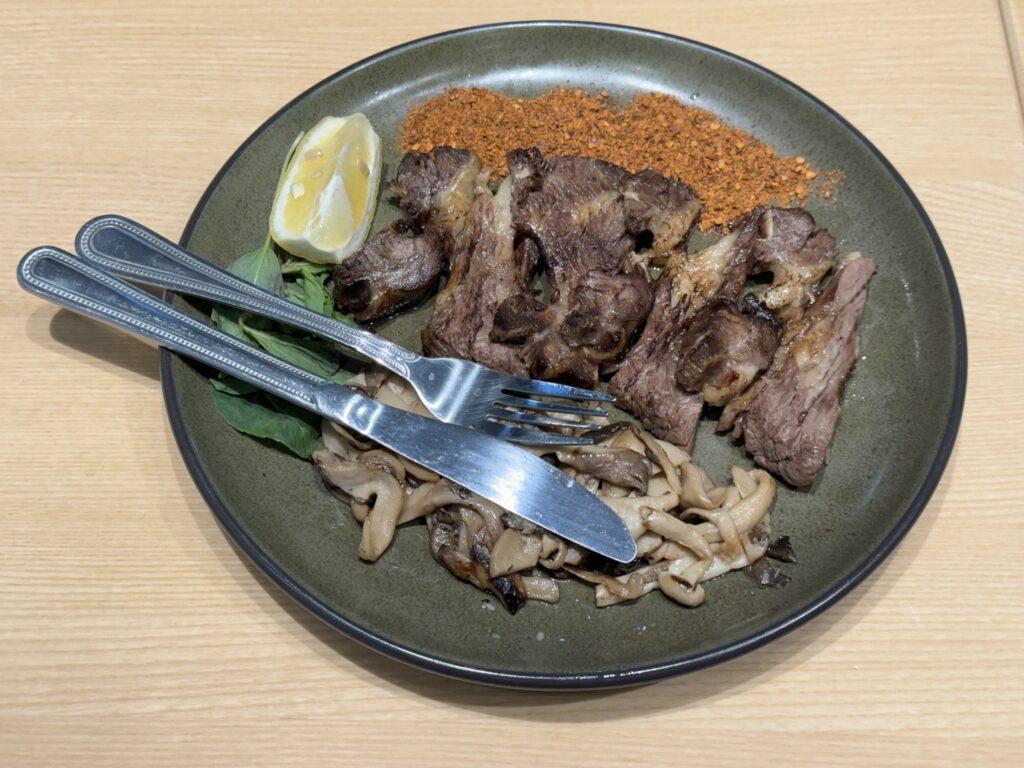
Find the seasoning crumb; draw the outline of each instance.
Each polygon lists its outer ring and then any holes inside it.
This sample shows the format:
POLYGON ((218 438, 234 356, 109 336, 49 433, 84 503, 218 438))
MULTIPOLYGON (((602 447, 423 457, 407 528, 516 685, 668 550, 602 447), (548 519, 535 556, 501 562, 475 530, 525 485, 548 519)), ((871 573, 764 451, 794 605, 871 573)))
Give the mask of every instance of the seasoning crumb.
POLYGON ((511 149, 536 146, 549 155, 586 155, 608 160, 634 173, 649 167, 690 184, 704 201, 699 226, 705 230, 713 226, 726 226, 757 204, 800 202, 815 190, 830 198, 843 178, 841 172, 813 170, 804 156, 786 157, 746 132, 723 123, 715 113, 685 104, 664 93, 641 93, 620 110, 605 90, 593 96, 579 89, 560 88, 536 98, 515 98, 483 88, 454 88, 410 110, 403 129, 402 150, 429 151, 435 146, 448 145, 476 151, 485 166, 507 175, 506 154, 511 149))

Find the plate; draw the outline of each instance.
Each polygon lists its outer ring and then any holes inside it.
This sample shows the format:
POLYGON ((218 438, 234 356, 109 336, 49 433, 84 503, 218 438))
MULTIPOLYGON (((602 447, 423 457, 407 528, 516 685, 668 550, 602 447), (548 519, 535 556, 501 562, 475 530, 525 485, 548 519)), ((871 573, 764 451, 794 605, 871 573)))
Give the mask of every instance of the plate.
MULTIPOLYGON (((860 359, 847 391, 828 466, 810 492, 780 488, 772 516, 775 532, 791 536, 800 562, 784 568, 793 580, 782 590, 759 590, 742 572, 709 582, 707 603, 692 611, 655 594, 634 603, 598 610, 587 587, 569 584, 557 606, 532 602, 514 617, 474 587, 457 580, 431 559, 423 526, 407 526, 377 564, 360 563, 355 554, 360 529, 349 513, 324 487, 312 467, 232 431, 214 409, 204 372, 165 351, 161 360, 165 397, 174 433, 193 478, 224 528, 256 565, 314 614, 367 646, 422 668, 478 682, 532 688, 596 688, 647 682, 720 662, 775 639, 832 605, 869 574, 893 549, 924 509, 948 460, 960 419, 966 381, 966 344, 962 310, 951 268, 935 230, 914 194, 888 161, 851 125, 815 97, 768 70, 719 49, 657 32, 594 24, 545 22, 505 24, 459 30, 401 45, 352 65, 303 93, 271 117, 232 155, 205 192, 182 235, 182 244, 222 266, 262 241, 280 161, 296 134, 327 114, 366 113, 383 138, 385 179, 394 175, 401 124, 409 107, 451 86, 477 85, 530 97, 564 84, 627 99, 636 91, 660 91, 711 110, 790 155, 804 155, 814 167, 842 169, 848 178, 834 201, 811 200, 807 208, 838 239, 841 252, 857 249, 879 262, 862 325, 860 359)), ((723 483, 729 464, 751 460, 705 422, 698 437, 697 461, 723 483)), ((430 310, 422 308, 381 327, 382 334, 418 350, 418 332, 430 310)), ((397 216, 393 206, 382 200, 375 229, 397 216)))

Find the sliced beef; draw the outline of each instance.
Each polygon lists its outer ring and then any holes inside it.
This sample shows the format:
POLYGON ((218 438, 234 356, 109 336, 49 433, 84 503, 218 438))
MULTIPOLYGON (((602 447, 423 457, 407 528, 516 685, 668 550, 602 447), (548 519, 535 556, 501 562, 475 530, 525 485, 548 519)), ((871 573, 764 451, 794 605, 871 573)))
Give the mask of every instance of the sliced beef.
MULTIPOLYGON (((783 209, 771 208, 761 218, 759 235, 753 245, 754 273, 771 272, 773 279, 771 285, 754 293, 760 304, 770 310, 783 329, 781 342, 784 346, 801 327, 801 321, 807 307, 814 299, 820 283, 836 263, 837 255, 835 239, 825 230, 814 230, 815 222, 811 214, 800 208, 783 209)), ((720 415, 716 430, 722 432, 734 429, 737 416, 745 409, 754 393, 749 388, 728 402, 720 415)))
POLYGON ((557 302, 562 292, 579 282, 592 269, 611 274, 617 272, 636 242, 627 230, 625 208, 620 187, 629 174, 620 167, 594 158, 582 157, 554 157, 546 160, 537 149, 510 151, 507 160, 513 184, 514 225, 518 233, 535 241, 545 262, 545 271, 552 290, 552 300, 557 302))
POLYGON ((733 300, 722 298, 714 299, 705 304, 686 323, 679 341, 680 361, 676 369, 676 383, 686 392, 701 393, 705 401, 714 406, 720 406, 747 388, 756 377, 769 366, 779 343, 780 327, 771 314, 748 295, 741 311, 733 300))
POLYGON ((711 246, 689 257, 681 248, 672 253, 664 270, 656 282, 654 306, 639 341, 627 354, 610 383, 611 390, 621 405, 639 418, 648 429, 658 436, 691 451, 703 404, 703 396, 686 391, 678 385, 675 374, 681 353, 681 344, 686 323, 706 303, 715 298, 735 299, 741 292, 749 272, 752 246, 763 210, 759 207, 747 215, 733 231, 711 246))
POLYGON ((408 153, 402 160, 391 191, 399 195, 401 208, 417 225, 437 227, 448 234, 451 245, 451 275, 435 304, 434 314, 423 333, 424 350, 430 355, 463 357, 501 370, 595 387, 601 369, 619 358, 651 310, 653 295, 642 257, 636 254, 638 238, 653 243, 651 251, 671 249, 682 241, 697 214, 699 202, 690 187, 648 171, 634 175, 613 164, 587 157, 545 157, 536 149, 515 150, 507 155, 510 174, 493 196, 482 181, 479 161, 472 153, 441 147, 430 153, 408 153), (551 293, 550 302, 543 302, 528 288, 537 260, 542 258, 551 293))
POLYGON ((608 274, 628 270, 639 237, 650 235, 653 253, 660 255, 675 247, 684 239, 699 211, 700 201, 690 187, 678 181, 667 179, 651 169, 632 175, 620 167, 595 158, 569 156, 545 158, 534 148, 514 151, 508 154, 508 164, 513 181, 514 221, 517 232, 535 239, 545 261, 545 270, 556 301, 560 292, 594 270, 608 274))
POLYGON ((866 301, 868 285, 877 268, 872 260, 853 253, 842 265, 801 319, 789 342, 779 349, 769 369, 745 394, 742 408, 736 418, 736 425, 756 463, 777 474, 794 486, 811 485, 826 462, 846 382, 855 365, 858 341, 857 330, 866 301))
POLYGON ((642 259, 636 256, 637 239, 648 234, 659 249, 674 247, 684 238, 699 209, 699 202, 691 188, 650 171, 634 175, 613 164, 587 157, 544 157, 536 148, 510 152, 508 160, 513 187, 513 220, 517 235, 537 244, 551 291, 551 303, 546 308, 532 295, 513 297, 499 309, 491 339, 521 344, 531 376, 595 387, 602 367, 618 359, 651 309, 653 297, 642 259))
POLYGON ((783 209, 771 207, 761 218, 760 235, 754 243, 753 252, 754 261, 753 272, 771 272, 773 277, 772 285, 758 292, 758 299, 787 327, 795 325, 814 297, 815 286, 825 277, 835 264, 838 255, 835 240, 826 230, 814 230, 815 222, 811 214, 800 208, 783 209))
POLYGON ((627 227, 630 233, 638 237, 650 233, 653 259, 660 263, 672 248, 683 241, 700 209, 700 201, 695 192, 687 185, 668 179, 655 171, 648 169, 626 179, 622 186, 622 192, 625 202, 627 227))
POLYGON ((495 315, 490 335, 491 341, 519 344, 552 325, 556 316, 554 310, 530 293, 520 293, 510 297, 499 306, 495 315))
POLYGON ((506 178, 494 196, 486 189, 477 194, 467 216, 460 245, 453 245, 450 278, 436 298, 433 314, 422 333, 423 349, 428 355, 461 357, 510 373, 525 374, 527 370, 519 348, 491 341, 491 332, 498 307, 510 296, 524 293, 536 261, 536 248, 529 240, 515 246, 511 209, 511 181, 506 178))
POLYGON ((485 191, 489 174, 483 172, 479 158, 473 152, 441 146, 433 149, 431 153, 407 152, 399 164, 395 180, 387 185, 388 191, 400 198, 400 207, 411 220, 421 225, 430 223, 444 231, 453 239, 453 250, 461 249, 469 213, 477 196, 485 191))
POLYGON ((626 273, 609 275, 598 271, 588 272, 573 288, 564 323, 558 332, 568 349, 586 349, 596 362, 617 357, 641 322, 649 315, 653 302, 653 290, 646 273, 638 268, 626 273))
POLYGON ((361 322, 377 319, 418 302, 435 289, 447 261, 447 237, 441 230, 429 225, 419 232, 407 222, 399 221, 387 229, 372 236, 358 252, 334 269, 333 276, 335 301, 339 309, 352 315, 361 322))
POLYGON ((529 375, 534 378, 567 382, 591 388, 596 386, 600 367, 604 363, 618 358, 638 327, 649 314, 653 300, 653 292, 649 280, 643 271, 637 269, 628 273, 610 275, 597 271, 589 272, 571 288, 568 299, 546 307, 542 314, 533 317, 549 319, 549 323, 523 351, 529 366, 529 375))
POLYGON ((815 227, 815 221, 812 215, 803 208, 791 208, 787 209, 771 208, 765 212, 760 222, 760 230, 752 250, 754 262, 754 271, 771 270, 773 264, 792 258, 803 246, 815 227))

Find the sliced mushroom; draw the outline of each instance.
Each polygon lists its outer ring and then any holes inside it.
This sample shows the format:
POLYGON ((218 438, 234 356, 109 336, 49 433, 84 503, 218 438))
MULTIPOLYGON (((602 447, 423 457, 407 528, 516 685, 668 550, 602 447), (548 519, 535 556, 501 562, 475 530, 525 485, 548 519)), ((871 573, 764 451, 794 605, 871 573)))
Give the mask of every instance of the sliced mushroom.
MULTIPOLYGON (((681 448, 647 434, 629 422, 618 422, 598 430, 596 443, 590 446, 528 449, 540 456, 546 456, 569 476, 601 496, 627 526, 637 543, 638 561, 612 569, 599 558, 395 454, 325 420, 322 429, 325 448, 313 456, 329 488, 346 498, 363 527, 359 555, 371 561, 381 556, 394 537, 396 525, 425 517, 431 552, 454 575, 492 593, 514 614, 528 598, 556 603, 559 597, 558 583, 540 567, 559 578, 573 576, 594 585, 598 607, 639 598, 658 588, 670 599, 693 608, 706 598, 701 582, 757 562, 765 556, 772 528, 767 513, 775 494, 775 482, 766 471, 733 468, 731 485, 718 488, 681 448)), ((373 374, 355 381, 382 402, 414 412, 423 407, 405 380, 373 374)))
POLYGON ((423 416, 432 417, 431 413, 426 409, 411 386, 403 379, 392 374, 385 379, 375 395, 374 399, 383 404, 423 416))
POLYGON ((406 472, 404 464, 393 454, 386 450, 379 448, 362 453, 357 460, 366 466, 383 471, 393 476, 400 484, 404 485, 406 480, 406 472))
POLYGON ((555 452, 559 461, 582 472, 621 487, 634 489, 641 492, 645 491, 651 475, 651 466, 644 456, 632 450, 596 446, 589 446, 574 450, 559 450, 555 452))
POLYGON ((648 457, 660 466, 673 492, 682 496, 683 488, 676 465, 671 461, 668 455, 659 442, 654 436, 644 431, 638 431, 638 436, 645 446, 648 457))
POLYGON ((389 546, 392 541, 405 498, 404 486, 392 473, 380 466, 348 461, 326 451, 320 451, 314 454, 314 459, 324 478, 330 485, 342 491, 350 497, 354 503, 365 505, 361 540, 357 552, 360 558, 371 562, 377 560, 389 546))
POLYGON ((643 515, 643 519, 648 529, 682 545, 690 549, 700 558, 710 560, 713 555, 709 545, 694 526, 689 525, 665 512, 657 510, 648 510, 643 515))
POLYGON ((670 460, 676 467, 680 467, 684 464, 689 463, 691 459, 690 455, 678 446, 665 440, 655 439, 670 460))
POLYGON ((550 577, 540 576, 523 576, 522 581, 528 598, 550 603, 558 603, 560 596, 559 586, 556 581, 550 577))
POLYGON ((536 566, 540 557, 541 547, 541 539, 537 536, 525 536, 517 530, 507 527, 501 534, 492 548, 490 556, 489 572, 492 578, 530 569, 536 566))
POLYGON ((487 523, 475 509, 463 506, 442 508, 428 515, 427 520, 431 551, 435 558, 454 575, 482 589, 494 593, 510 613, 516 613, 528 597, 520 574, 513 574, 491 578, 489 571, 492 548, 494 541, 488 534, 487 523))
POLYGON ((731 471, 733 482, 741 497, 745 497, 755 492, 758 487, 757 481, 753 478, 749 472, 739 467, 734 466, 731 471))
POLYGON ((688 607, 696 607, 705 601, 706 594, 704 588, 699 584, 692 584, 676 577, 669 570, 659 574, 657 583, 661 592, 673 600, 688 607))
POLYGON ((660 564, 652 566, 645 566, 631 573, 617 577, 606 576, 598 573, 580 571, 576 568, 572 572, 579 578, 596 584, 595 593, 595 599, 597 607, 605 607, 619 603, 638 599, 657 588, 657 580, 660 573, 664 571, 666 564, 660 564))
MULTIPOLYGON (((324 435, 330 434, 332 439, 332 445, 338 446, 339 444, 333 441, 335 435, 341 438, 349 446, 357 451, 365 451, 374 448, 375 444, 371 441, 366 440, 353 434, 341 425, 335 422, 325 421, 326 426, 321 430, 324 435), (330 431, 326 428, 329 427, 330 431)), ((343 455, 351 454, 351 450, 345 450, 343 455)), ((325 445, 327 439, 325 436, 325 445)))
POLYGON ((766 514, 774 498, 776 490, 776 481, 766 470, 755 469, 748 473, 750 478, 757 483, 757 488, 732 505, 728 507, 729 515, 733 520, 739 533, 744 533, 751 530, 766 514))
MULTIPOLYGON (((506 572, 492 576, 491 567, 497 543, 509 531, 502 522, 503 511, 495 505, 443 479, 426 491, 415 490, 410 497, 410 504, 415 514, 426 514, 431 551, 435 558, 456 576, 496 595, 511 613, 515 613, 527 598, 520 574, 512 572, 522 560, 523 553, 516 555, 513 544, 507 541, 499 555, 504 561, 497 564, 506 572)), ((536 555, 527 567, 535 565, 540 554, 541 542, 540 537, 522 537, 535 539, 536 545, 524 544, 523 549, 528 562, 535 547, 536 555)))
POLYGON ((373 371, 369 372, 360 372, 353 376, 346 382, 346 386, 358 389, 369 397, 374 397, 380 386, 384 380, 389 374, 382 371, 373 371))
POLYGON ((797 559, 789 536, 781 536, 768 546, 766 556, 775 560, 788 563, 796 563, 797 559))
POLYGON ((602 499, 621 519, 635 540, 646 530, 644 515, 652 510, 660 510, 665 511, 675 508, 678 503, 678 497, 672 494, 656 497, 645 496, 629 497, 607 497, 602 499))
POLYGON ((423 517, 435 510, 446 505, 460 503, 463 499, 453 485, 443 481, 435 483, 425 483, 412 490, 407 497, 399 521, 399 525, 423 517))
POLYGON ((588 436, 592 438, 594 445, 600 445, 604 446, 613 444, 614 439, 623 432, 633 430, 633 425, 627 421, 618 421, 600 427, 589 432, 588 436))
POLYGON ((645 532, 636 538, 637 556, 639 558, 650 557, 651 561, 662 558, 653 557, 653 553, 665 544, 663 537, 655 533, 649 532, 645 532))
POLYGON ((687 507, 694 507, 702 509, 713 509, 719 507, 724 499, 725 489, 716 488, 704 471, 692 463, 688 463, 682 467, 683 481, 683 489, 680 495, 681 503, 687 507))

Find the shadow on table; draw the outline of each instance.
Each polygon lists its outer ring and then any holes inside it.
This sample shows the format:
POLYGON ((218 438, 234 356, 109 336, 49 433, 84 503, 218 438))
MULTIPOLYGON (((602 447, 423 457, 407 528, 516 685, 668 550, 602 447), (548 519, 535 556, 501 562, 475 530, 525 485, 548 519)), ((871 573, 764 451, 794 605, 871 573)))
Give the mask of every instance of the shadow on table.
POLYGON ((111 365, 117 366, 127 372, 159 381, 159 352, 156 346, 126 333, 65 309, 60 309, 54 314, 51 308, 40 308, 32 313, 30 325, 49 322, 49 334, 58 345, 53 347, 76 362, 109 369, 111 365))
MULTIPOLYGON (((212 515, 194 488, 183 465, 177 475, 197 523, 220 558, 238 558, 248 570, 247 577, 231 562, 225 562, 226 570, 240 579, 254 578, 276 602, 281 611, 268 609, 268 613, 297 639, 334 666, 352 668, 363 680, 383 688, 396 687, 443 706, 524 721, 587 722, 612 720, 709 703, 722 697, 735 695, 785 675, 808 658, 835 643, 887 595, 918 556, 944 504, 948 480, 942 480, 924 514, 899 547, 898 555, 889 559, 854 592, 808 624, 744 656, 716 666, 649 685, 601 691, 567 692, 524 691, 494 688, 443 677, 404 664, 369 649, 333 629, 298 605, 243 554, 219 527, 210 525, 212 515), (226 539, 231 545, 232 553, 222 545, 226 539)), ((950 478, 956 457, 955 450, 944 478, 950 478)))

